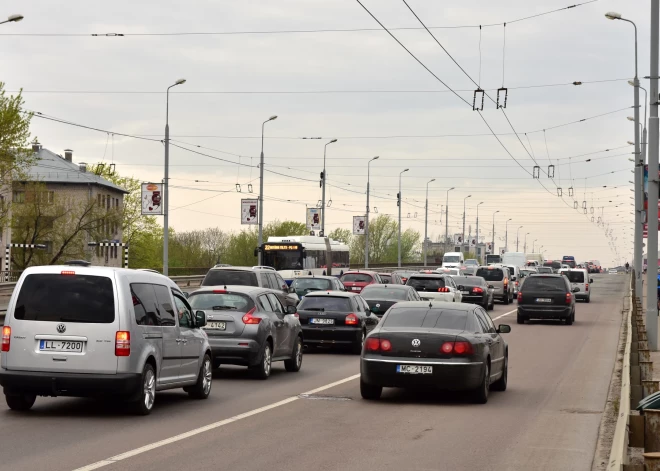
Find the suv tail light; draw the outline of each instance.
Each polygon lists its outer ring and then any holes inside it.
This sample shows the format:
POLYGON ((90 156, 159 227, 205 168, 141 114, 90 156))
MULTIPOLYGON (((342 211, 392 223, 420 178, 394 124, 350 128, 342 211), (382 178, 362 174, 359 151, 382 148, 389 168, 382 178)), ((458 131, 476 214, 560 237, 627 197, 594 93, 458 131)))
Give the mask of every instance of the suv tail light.
POLYGON ((117 331, 116 334, 115 351, 115 355, 119 357, 125 357, 130 355, 130 331, 117 331))
POLYGON ((253 315, 256 311, 256 307, 254 307, 245 314, 242 318, 243 323, 247 325, 253 325, 258 324, 260 323, 262 319, 258 317, 254 317, 253 315))
POLYGON ((463 340, 451 342, 446 342, 441 346, 440 351, 445 354, 462 355, 470 355, 474 354, 474 349, 471 343, 467 341, 463 340))
POLYGON ((348 314, 345 319, 345 324, 348 325, 358 325, 359 319, 358 321, 358 317, 355 314, 351 313, 352 314, 348 314))
POLYGON ((478 287, 474 287, 472 291, 475 294, 481 294, 485 291, 482 288, 478 287))
POLYGON ((572 298, 572 294, 570 293, 566 293, 566 304, 569 305, 571 304, 572 298))
POLYGON ((1 351, 4 352, 8 352, 10 349, 11 327, 7 326, 3 326, 2 331, 1 351))
POLYGON ((366 351, 375 352, 382 351, 384 352, 391 351, 392 347, 390 340, 372 337, 365 340, 365 347, 366 351))
POLYGON ((518 294, 517 298, 518 302, 522 302, 523 295, 521 291, 519 291, 518 294))
POLYGON ((589 289, 589 284, 587 283, 585 283, 585 291, 587 291, 588 293, 589 289))
POLYGON ((438 288, 438 292, 442 292, 445 293, 450 291, 449 288, 445 287, 441 288, 438 288))

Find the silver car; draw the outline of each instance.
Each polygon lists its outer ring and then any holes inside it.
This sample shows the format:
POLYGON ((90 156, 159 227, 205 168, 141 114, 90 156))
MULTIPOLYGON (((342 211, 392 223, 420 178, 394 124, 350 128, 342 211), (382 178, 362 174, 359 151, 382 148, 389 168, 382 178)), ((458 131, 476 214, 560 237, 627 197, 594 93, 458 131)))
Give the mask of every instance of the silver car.
POLYGON ((488 284, 494 287, 494 298, 501 301, 507 305, 513 301, 513 284, 510 279, 509 269, 505 266, 499 264, 497 265, 482 266, 478 268, 476 275, 484 278, 488 284))
POLYGON ((211 351, 206 334, 202 329, 206 322, 204 312, 193 313, 183 294, 172 280, 158 273, 107 267, 57 266, 41 266, 26 269, 20 277, 9 303, 2 333, 2 355, 0 363, 0 383, 3 387, 8 406, 15 410, 30 410, 38 396, 111 396, 130 401, 137 413, 145 415, 151 412, 157 391, 182 387, 194 398, 204 399, 209 396, 212 384, 211 351))
POLYGON ((247 366, 258 379, 266 379, 270 376, 272 361, 283 361, 287 371, 296 372, 301 368, 303 352, 303 334, 295 306, 285 307, 274 290, 248 286, 206 286, 190 294, 188 300, 194 310, 206 313, 207 323, 204 329, 208 336, 213 358, 213 367, 218 368, 223 364, 247 366))

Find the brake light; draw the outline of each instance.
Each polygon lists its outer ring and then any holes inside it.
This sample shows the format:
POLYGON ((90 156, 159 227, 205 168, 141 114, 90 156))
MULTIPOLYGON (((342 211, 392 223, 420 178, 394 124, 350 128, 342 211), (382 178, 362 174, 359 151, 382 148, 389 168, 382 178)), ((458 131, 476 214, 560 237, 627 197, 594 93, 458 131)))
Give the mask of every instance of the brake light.
POLYGON ((7 326, 3 326, 2 331, 1 351, 4 352, 8 352, 10 349, 11 327, 7 326))
POLYGON ((483 293, 483 289, 479 287, 475 287, 474 289, 473 287, 473 293, 478 294, 479 294, 483 293))
POLYGON ((518 294, 517 298, 518 302, 522 302, 523 295, 521 291, 519 291, 518 294))
POLYGON ((126 331, 116 331, 115 351, 115 355, 119 357, 125 357, 130 355, 130 332, 126 331))
POLYGON ((519 282, 517 280, 515 283, 516 288, 517 287, 519 286, 519 282))
POLYGON ((450 342, 444 342, 440 349, 442 353, 448 354, 461 355, 470 355, 474 354, 474 349, 471 343, 467 341, 461 340, 460 341, 450 342))
POLYGON ((359 320, 358 321, 358 317, 354 314, 352 313, 348 315, 347 315, 345 319, 345 324, 348 325, 357 325, 359 320))
POLYGON ((506 278, 505 277, 503 283, 505 287, 508 285, 508 279, 506 278))
POLYGON ((75 271, 61 271, 61 275, 75 275, 75 271))
POLYGON ((445 287, 441 288, 440 289, 439 287, 438 292, 441 292, 445 293, 450 291, 449 288, 445 287))
POLYGON ((258 324, 260 323, 262 319, 258 317, 254 317, 253 315, 256 311, 256 307, 254 307, 245 314, 242 318, 243 323, 247 325, 253 325, 258 324))
POLYGON ((374 352, 381 351, 385 351, 383 352, 391 351, 392 347, 391 342, 386 339, 372 338, 368 338, 365 342, 365 350, 374 352))
POLYGON ((213 290, 213 293, 216 294, 227 294, 227 291, 225 290, 213 290))
POLYGON ((566 303, 567 305, 571 304, 572 299, 572 295, 571 293, 567 293, 566 296, 566 303))
POLYGON ((589 285, 587 282, 585 285, 585 291, 589 292, 588 291, 589 289, 589 285))

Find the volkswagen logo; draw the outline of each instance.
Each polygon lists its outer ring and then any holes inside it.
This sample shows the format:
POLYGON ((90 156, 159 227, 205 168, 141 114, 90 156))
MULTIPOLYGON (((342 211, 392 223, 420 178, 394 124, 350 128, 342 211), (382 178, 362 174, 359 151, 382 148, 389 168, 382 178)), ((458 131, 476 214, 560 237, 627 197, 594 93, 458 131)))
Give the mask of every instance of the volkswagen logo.
POLYGON ((421 341, 418 339, 413 339, 412 342, 412 346, 415 347, 419 347, 421 345, 421 341))
POLYGON ((61 323, 56 326, 57 333, 64 333, 66 330, 66 326, 63 324, 61 323))

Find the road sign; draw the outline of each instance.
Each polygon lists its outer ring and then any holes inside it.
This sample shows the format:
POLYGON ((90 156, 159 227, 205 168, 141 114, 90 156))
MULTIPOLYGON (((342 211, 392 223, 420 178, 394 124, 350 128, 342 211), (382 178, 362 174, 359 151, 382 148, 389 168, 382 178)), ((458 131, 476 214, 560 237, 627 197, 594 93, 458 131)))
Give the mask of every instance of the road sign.
POLYGON ((254 225, 258 224, 258 199, 241 199, 241 224, 254 225))

